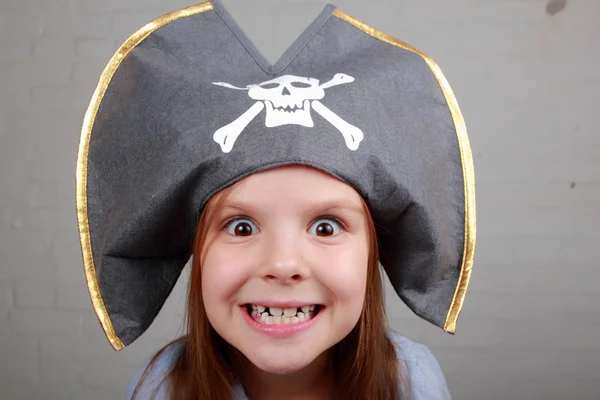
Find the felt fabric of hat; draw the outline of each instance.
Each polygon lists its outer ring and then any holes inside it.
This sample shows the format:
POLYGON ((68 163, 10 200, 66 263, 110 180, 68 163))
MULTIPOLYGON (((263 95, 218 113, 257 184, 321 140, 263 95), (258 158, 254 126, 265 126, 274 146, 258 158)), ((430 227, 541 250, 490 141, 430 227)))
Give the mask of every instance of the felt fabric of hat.
POLYGON ((417 315, 453 334, 470 278, 475 244, 475 200, 472 158, 465 125, 454 94, 438 66, 424 53, 363 23, 329 4, 275 65, 269 64, 218 1, 211 1, 167 14, 141 28, 122 45, 104 70, 84 119, 77 163, 77 211, 85 274, 94 309, 112 346, 118 350, 133 342, 148 328, 160 310, 188 260, 196 224, 204 205, 215 193, 250 174, 273 167, 294 164, 305 164, 329 173, 354 187, 369 204, 377 226, 383 266, 398 295, 417 315))

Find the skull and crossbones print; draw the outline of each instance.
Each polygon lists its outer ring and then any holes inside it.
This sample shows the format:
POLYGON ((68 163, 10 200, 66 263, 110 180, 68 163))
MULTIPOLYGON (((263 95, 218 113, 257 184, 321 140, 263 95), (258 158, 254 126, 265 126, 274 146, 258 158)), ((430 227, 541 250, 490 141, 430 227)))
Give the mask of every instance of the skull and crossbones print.
POLYGON ((325 96, 325 89, 338 85, 353 82, 354 78, 346 74, 338 73, 329 81, 320 85, 319 80, 314 78, 286 75, 257 84, 251 84, 244 88, 237 87, 225 82, 212 82, 216 85, 238 90, 247 90, 250 98, 257 101, 248 110, 232 122, 218 129, 213 136, 214 141, 218 143, 224 153, 229 153, 232 149, 236 140, 246 127, 262 110, 266 108, 265 126, 269 128, 290 124, 300 125, 306 127, 313 127, 314 123, 311 114, 311 108, 336 128, 343 136, 346 146, 351 150, 357 150, 364 136, 361 130, 342 119, 319 101, 325 96))

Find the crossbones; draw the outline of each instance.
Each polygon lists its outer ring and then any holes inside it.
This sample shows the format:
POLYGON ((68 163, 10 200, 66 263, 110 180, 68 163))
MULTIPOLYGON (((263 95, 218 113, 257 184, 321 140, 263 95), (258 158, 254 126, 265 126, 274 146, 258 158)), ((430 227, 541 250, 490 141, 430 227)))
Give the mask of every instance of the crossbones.
POLYGON ((213 138, 220 146, 224 153, 229 153, 238 137, 246 127, 262 110, 266 108, 266 116, 265 123, 266 127, 275 127, 290 124, 313 127, 314 123, 310 113, 311 107, 319 114, 342 133, 347 147, 351 150, 357 150, 364 136, 361 130, 345 121, 320 102, 325 94, 325 89, 342 84, 353 82, 354 78, 346 74, 338 73, 330 81, 319 85, 319 79, 287 75, 257 84, 252 84, 242 88, 223 82, 212 82, 216 85, 238 90, 247 90, 250 98, 257 101, 245 112, 231 123, 220 128, 214 133, 213 138))

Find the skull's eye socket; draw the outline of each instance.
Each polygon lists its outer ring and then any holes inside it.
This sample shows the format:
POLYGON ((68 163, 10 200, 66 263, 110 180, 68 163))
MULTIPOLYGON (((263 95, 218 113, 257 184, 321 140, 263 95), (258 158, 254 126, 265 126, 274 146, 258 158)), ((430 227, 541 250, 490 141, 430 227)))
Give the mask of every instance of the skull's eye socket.
POLYGON ((312 86, 311 84, 303 82, 291 82, 291 86, 295 87, 296 88, 308 88, 312 86))
POLYGON ((273 89, 279 87, 279 84, 277 83, 267 83, 259 86, 262 88, 265 89, 273 89))

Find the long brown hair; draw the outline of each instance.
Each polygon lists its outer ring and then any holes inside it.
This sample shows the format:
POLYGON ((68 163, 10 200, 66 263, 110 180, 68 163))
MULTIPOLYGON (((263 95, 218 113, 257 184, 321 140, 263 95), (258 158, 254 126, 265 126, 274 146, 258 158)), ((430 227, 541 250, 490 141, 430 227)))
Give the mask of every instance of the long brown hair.
MULTIPOLYGON (((349 334, 331 349, 330 363, 333 374, 332 400, 392 400, 408 398, 410 382, 406 379, 402 365, 397 359, 394 346, 389 337, 384 301, 384 287, 378 261, 379 254, 375 227, 367 204, 363 200, 363 207, 368 221, 369 252, 366 293, 363 309, 357 324, 349 334)), ((187 334, 176 362, 161 384, 167 384, 171 400, 233 400, 233 387, 236 381, 236 369, 241 353, 219 336, 209 323, 203 303, 201 288, 201 264, 210 226, 235 184, 212 197, 201 214, 193 245, 193 260, 187 300, 187 334)), ((141 377, 132 397, 135 398, 151 368, 163 351, 181 338, 166 346, 155 355, 141 377)))

